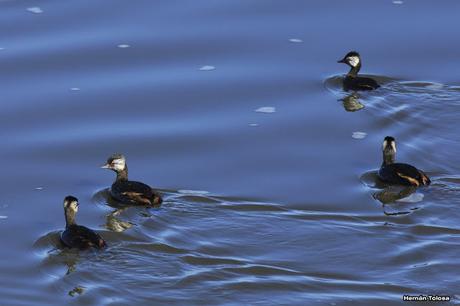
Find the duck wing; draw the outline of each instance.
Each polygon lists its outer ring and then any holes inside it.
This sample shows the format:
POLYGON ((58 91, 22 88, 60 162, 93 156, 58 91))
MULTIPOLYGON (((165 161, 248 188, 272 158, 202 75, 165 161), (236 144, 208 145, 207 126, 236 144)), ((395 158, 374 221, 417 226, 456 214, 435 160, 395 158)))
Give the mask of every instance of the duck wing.
POLYGON ((138 205, 152 205, 161 203, 161 196, 156 192, 149 186, 143 183, 134 181, 121 181, 113 184, 111 189, 113 197, 120 202, 138 205))
POLYGON ((422 171, 408 164, 400 163, 393 163, 393 164, 382 166, 378 173, 380 178, 384 181, 394 184, 408 185, 417 186, 417 187, 422 185, 425 186, 429 185, 431 182, 427 175, 422 171))
POLYGON ((84 226, 76 225, 72 225, 67 227, 65 231, 61 234, 61 240, 66 246, 71 248, 86 249, 93 247, 100 249, 105 247, 106 243, 100 235, 94 231, 84 226))
POLYGON ((359 77, 346 77, 344 81, 344 86, 345 90, 373 90, 379 88, 380 86, 374 79, 365 77, 361 77, 357 76, 359 77))

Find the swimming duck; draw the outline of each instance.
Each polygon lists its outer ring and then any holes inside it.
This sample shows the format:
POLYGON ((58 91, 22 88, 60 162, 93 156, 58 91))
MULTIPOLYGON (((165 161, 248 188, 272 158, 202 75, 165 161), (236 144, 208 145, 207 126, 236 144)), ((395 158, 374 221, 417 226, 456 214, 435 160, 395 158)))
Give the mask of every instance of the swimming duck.
POLYGON ((162 199, 160 195, 149 186, 141 182, 131 181, 128 180, 128 170, 125 157, 121 154, 115 154, 108 158, 107 163, 102 168, 113 170, 117 175, 115 180, 110 189, 110 193, 113 198, 121 203, 133 205, 158 205, 162 203, 162 199))
POLYGON ((93 247, 99 249, 106 247, 106 243, 101 236, 92 230, 84 226, 77 225, 75 221, 76 214, 78 211, 78 199, 72 196, 67 196, 64 200, 64 209, 66 221, 66 229, 62 233, 60 239, 63 244, 68 247, 73 248, 77 248, 82 250, 87 249, 93 247))
POLYGON ((421 186, 428 186, 431 182, 427 175, 422 171, 408 164, 400 163, 395 163, 396 147, 395 140, 392 136, 388 136, 384 138, 382 150, 383 152, 383 161, 380 169, 378 173, 379 178, 383 181, 391 184, 404 185, 409 185, 418 187, 421 186))
POLYGON ((355 51, 350 51, 352 52, 347 53, 343 59, 338 61, 338 63, 345 63, 351 67, 350 71, 347 74, 343 82, 343 86, 346 91, 351 90, 373 90, 379 88, 380 86, 374 79, 363 77, 358 76, 358 72, 360 71, 361 67, 361 59, 359 53, 355 51))

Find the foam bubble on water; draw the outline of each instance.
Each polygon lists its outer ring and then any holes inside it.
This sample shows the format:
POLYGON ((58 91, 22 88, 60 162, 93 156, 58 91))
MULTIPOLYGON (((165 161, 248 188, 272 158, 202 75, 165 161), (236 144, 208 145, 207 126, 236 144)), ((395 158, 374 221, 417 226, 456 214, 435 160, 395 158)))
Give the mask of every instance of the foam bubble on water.
POLYGON ((357 139, 364 139, 367 135, 367 133, 358 131, 352 133, 352 138, 357 139))
POLYGON ((256 127, 260 125, 257 123, 250 123, 249 126, 252 127, 256 127))
POLYGON ((399 0, 395 0, 394 2, 393 0, 393 4, 395 4, 399 5, 403 4, 403 1, 399 0))
POLYGON ((45 189, 42 187, 36 187, 33 189, 41 191, 41 190, 45 189))
POLYGON ((73 87, 69 89, 72 91, 78 91, 82 90, 78 87, 73 87))
POLYGON ((126 48, 130 48, 131 46, 128 44, 121 44, 117 45, 118 48, 122 48, 122 49, 126 48))
POLYGON ((30 7, 26 9, 28 10, 26 11, 28 11, 35 14, 39 14, 43 13, 43 10, 39 7, 30 7))
POLYGON ((0 215, 0 219, 7 219, 8 217, 9 216, 0 215))
POLYGON ((413 193, 407 197, 397 200, 397 202, 408 203, 415 203, 420 202, 423 200, 424 196, 424 194, 420 193, 413 193))
POLYGON ((293 38, 289 39, 289 42, 296 43, 302 43, 303 41, 303 40, 296 38, 293 38))
POLYGON ((216 69, 216 67, 214 66, 208 65, 206 65, 199 68, 200 71, 211 71, 216 69))
POLYGON ((184 189, 182 190, 178 190, 178 193, 190 195, 205 195, 210 193, 208 191, 196 190, 188 190, 184 189))
POLYGON ((264 113, 274 113, 276 112, 276 108, 274 107, 268 106, 264 106, 266 107, 261 107, 255 110, 255 112, 264 113))
POLYGON ((1 51, 6 49, 4 47, 0 47, 0 51, 1 51))

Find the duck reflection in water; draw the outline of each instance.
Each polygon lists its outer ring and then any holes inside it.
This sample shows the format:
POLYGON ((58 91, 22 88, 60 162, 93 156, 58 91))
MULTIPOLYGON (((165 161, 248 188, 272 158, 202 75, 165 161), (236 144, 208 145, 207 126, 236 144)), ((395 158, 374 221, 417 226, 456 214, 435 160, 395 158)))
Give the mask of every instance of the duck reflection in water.
POLYGON ((76 271, 77 265, 80 260, 80 254, 78 249, 69 249, 62 245, 58 245, 57 247, 49 252, 42 265, 49 266, 61 266, 59 267, 66 266, 65 275, 69 275, 76 271))
POLYGON ((132 227, 133 223, 125 221, 120 220, 122 219, 116 218, 127 208, 120 208, 122 209, 117 209, 107 215, 106 219, 106 223, 105 227, 109 230, 113 231, 114 232, 122 232, 132 227))
POLYGON ((76 271, 77 264, 79 260, 79 254, 76 252, 71 252, 73 253, 69 255, 71 256, 66 256, 64 260, 64 263, 67 267, 67 271, 65 275, 68 275, 76 271))
POLYGON ((372 196, 375 200, 379 201, 382 205, 385 215, 398 215, 411 213, 414 210, 419 209, 415 205, 423 199, 424 195, 417 192, 417 186, 391 185, 380 180, 376 171, 370 171, 363 174, 361 177, 362 182, 373 191, 372 196))
POLYGON ((353 112, 358 111, 364 108, 364 105, 360 102, 359 98, 360 98, 359 94, 355 92, 354 92, 351 94, 338 101, 342 101, 344 109, 348 112, 353 112))
POLYGON ((379 201, 382 205, 383 210, 384 214, 389 216, 410 214, 413 211, 420 208, 418 206, 414 206, 415 203, 420 202, 423 198, 423 194, 416 193, 417 189, 415 186, 387 186, 387 187, 373 194, 373 198, 379 201))
POLYGON ((417 188, 413 186, 387 186, 387 187, 373 194, 373 198, 379 201, 383 204, 387 204, 396 202, 397 201, 402 199, 407 198, 415 192, 416 192, 417 188))

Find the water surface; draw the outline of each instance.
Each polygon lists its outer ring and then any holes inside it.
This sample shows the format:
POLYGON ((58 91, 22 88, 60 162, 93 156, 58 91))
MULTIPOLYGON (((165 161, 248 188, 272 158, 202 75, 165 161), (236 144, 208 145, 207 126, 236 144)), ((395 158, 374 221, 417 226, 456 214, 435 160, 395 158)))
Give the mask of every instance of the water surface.
POLYGON ((459 204, 460 180, 460 135, 457 130, 460 93, 457 65, 460 46, 458 35, 458 1, 403 1, 401 5, 388 1, 289 1, 136 1, 10 1, 0 1, 0 74, 1 94, 0 130, 3 179, 0 201, 2 255, 0 281, 1 305, 252 304, 317 305, 400 305, 404 294, 446 294, 458 305, 459 204), (115 175, 99 168, 114 151, 126 154, 131 177, 162 189, 166 201, 160 209, 130 208, 120 211, 107 205, 107 190, 115 175), (425 170, 433 179, 432 186, 415 191, 382 189, 375 181, 375 171, 381 163, 381 142, 387 134, 398 139, 398 160, 410 162, 425 170), (111 246, 104 252, 78 252, 58 249, 58 236, 64 225, 62 199, 69 193, 81 199, 78 221, 99 231, 111 246), (373 92, 354 95, 342 91, 339 80, 347 68, 335 62, 352 49, 362 53, 364 73, 379 79, 384 86, 373 92))

